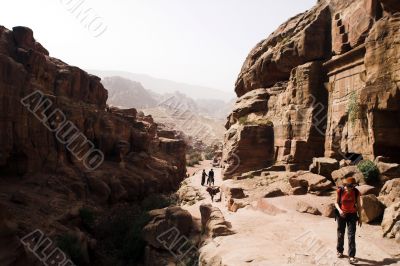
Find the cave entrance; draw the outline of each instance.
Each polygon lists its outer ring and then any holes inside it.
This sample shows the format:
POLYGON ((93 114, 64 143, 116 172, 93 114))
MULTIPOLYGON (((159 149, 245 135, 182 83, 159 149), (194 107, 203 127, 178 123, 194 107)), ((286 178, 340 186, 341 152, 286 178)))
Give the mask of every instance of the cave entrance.
POLYGON ((362 154, 356 153, 346 153, 345 155, 346 159, 351 161, 353 165, 355 165, 359 163, 359 162, 363 160, 363 158, 362 154))

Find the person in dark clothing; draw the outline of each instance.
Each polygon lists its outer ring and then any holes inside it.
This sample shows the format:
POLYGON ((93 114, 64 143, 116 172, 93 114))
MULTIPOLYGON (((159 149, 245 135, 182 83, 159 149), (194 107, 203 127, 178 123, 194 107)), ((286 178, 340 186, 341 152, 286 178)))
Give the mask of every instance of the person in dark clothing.
POLYGON ((356 232, 357 220, 360 228, 362 224, 360 212, 360 192, 355 188, 356 184, 356 179, 351 177, 344 180, 344 187, 339 187, 337 191, 337 198, 335 206, 337 211, 336 215, 338 227, 337 228, 337 252, 338 258, 342 258, 344 249, 344 240, 346 225, 348 229, 349 258, 349 262, 352 264, 357 262, 357 259, 355 258, 356 252, 356 244, 355 240, 356 232))
POLYGON ((204 186, 206 179, 205 179, 207 175, 204 169, 202 173, 201 185, 204 186))
POLYGON ((207 181, 207 185, 211 185, 214 186, 214 172, 212 168, 209 172, 207 181))

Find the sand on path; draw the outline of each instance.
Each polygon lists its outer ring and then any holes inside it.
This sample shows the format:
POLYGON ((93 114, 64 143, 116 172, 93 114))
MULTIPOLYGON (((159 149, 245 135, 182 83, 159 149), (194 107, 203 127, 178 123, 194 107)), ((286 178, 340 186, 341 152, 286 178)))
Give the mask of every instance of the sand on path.
MULTIPOLYGON (((211 199, 206 191, 206 187, 201 187, 201 172, 203 168, 208 172, 212 167, 208 160, 195 168, 195 174, 187 179, 187 184, 200 190, 205 199, 191 206, 185 205, 185 209, 189 210, 195 219, 200 219, 199 205, 203 203, 210 203, 221 209, 227 221, 231 222, 235 234, 229 236, 217 237, 201 248, 201 257, 212 265, 220 264, 232 266, 241 265, 349 265, 347 258, 337 260, 336 255, 336 223, 334 219, 308 214, 298 213, 295 209, 298 201, 302 200, 316 206, 331 202, 331 197, 319 197, 314 195, 288 196, 267 199, 266 201, 285 212, 274 215, 268 214, 249 206, 234 213, 228 211, 224 201, 211 203, 211 199)), ((358 265, 400 265, 400 245, 393 240, 382 238, 381 226, 364 224, 361 228, 357 226, 357 232, 356 236, 358 265)), ((213 168, 216 174, 215 179, 217 187, 222 184, 221 169, 213 168)), ((345 255, 347 251, 347 239, 345 245, 345 255)))

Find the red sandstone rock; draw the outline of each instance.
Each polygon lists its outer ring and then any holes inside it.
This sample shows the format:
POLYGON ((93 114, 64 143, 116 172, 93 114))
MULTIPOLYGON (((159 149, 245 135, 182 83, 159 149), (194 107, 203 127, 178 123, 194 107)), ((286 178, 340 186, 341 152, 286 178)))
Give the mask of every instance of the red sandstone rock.
MULTIPOLYGON (((223 163, 228 170, 237 168, 237 175, 264 167, 260 162, 265 162, 265 157, 261 156, 258 163, 250 156, 241 156, 240 167, 234 158, 235 152, 249 147, 248 140, 241 138, 242 125, 262 123, 273 125, 273 135, 268 143, 274 146, 273 164, 287 165, 286 169, 306 170, 313 157, 328 157, 344 162, 343 167, 358 157, 371 160, 378 156, 389 158, 384 163, 400 163, 399 123, 400 47, 398 42, 400 31, 399 6, 398 1, 386 0, 365 0, 345 1, 333 0, 328 2, 320 0, 314 8, 289 20, 283 24, 265 40, 261 41, 249 54, 238 77, 235 90, 239 98, 232 113, 228 118, 223 163), (379 5, 383 5, 384 13, 379 5)), ((258 153, 271 147, 264 145, 249 146, 258 153)), ((390 176, 382 175, 381 184, 390 176)))

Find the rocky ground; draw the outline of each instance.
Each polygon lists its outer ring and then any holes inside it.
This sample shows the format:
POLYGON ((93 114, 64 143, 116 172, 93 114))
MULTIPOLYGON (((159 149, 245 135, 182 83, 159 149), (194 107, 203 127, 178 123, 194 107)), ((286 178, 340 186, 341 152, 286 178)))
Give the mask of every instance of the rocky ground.
MULTIPOLYGON (((249 205, 234 212, 229 211, 227 207, 229 195, 223 194, 222 202, 212 202, 206 188, 201 186, 201 169, 209 170, 211 165, 205 161, 198 169, 197 173, 185 180, 185 186, 196 190, 200 196, 197 201, 184 204, 182 208, 188 210, 196 221, 201 221, 200 205, 205 204, 211 204, 221 210, 223 215, 234 233, 226 236, 218 236, 205 241, 200 250, 200 265, 335 265, 348 265, 346 258, 336 261, 336 222, 331 218, 298 212, 300 202, 307 207, 313 207, 324 212, 327 206, 333 202, 333 195, 319 196, 311 194, 282 196, 271 198, 264 198, 257 195, 258 191, 250 188, 257 187, 256 183, 260 183, 259 178, 251 178, 246 180, 249 189, 244 189, 245 198, 240 200, 249 205)), ((380 225, 363 224, 361 228, 357 227, 357 256, 360 260, 358 265, 400 265, 400 251, 399 246, 394 240, 382 238, 382 230, 380 225)), ((221 186, 232 181, 222 181, 220 169, 216 169, 216 185, 221 186)), ((268 176, 262 178, 267 180, 268 176)))

